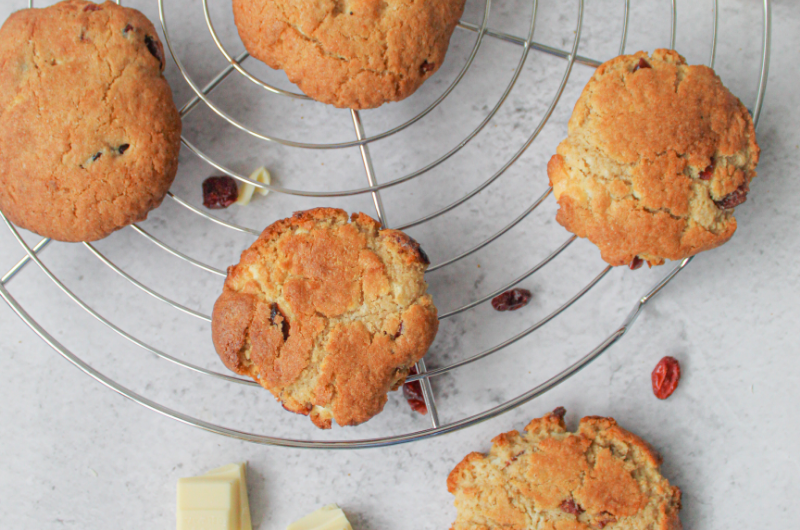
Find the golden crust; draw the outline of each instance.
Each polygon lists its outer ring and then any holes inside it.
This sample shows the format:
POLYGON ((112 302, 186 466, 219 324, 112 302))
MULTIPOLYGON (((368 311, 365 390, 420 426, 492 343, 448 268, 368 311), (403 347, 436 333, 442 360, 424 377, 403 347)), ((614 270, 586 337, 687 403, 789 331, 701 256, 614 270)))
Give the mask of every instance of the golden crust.
POLYGON ((563 408, 531 422, 522 433, 512 431, 496 436, 488 454, 472 452, 454 468, 447 480, 448 491, 454 495, 458 516, 450 530, 532 529, 539 528, 551 530, 634 530, 644 528, 655 530, 680 530, 681 492, 660 475, 661 458, 644 440, 619 427, 612 418, 584 417, 577 433, 567 432, 563 419, 563 408))
POLYGON ((308 415, 319 428, 330 428, 333 419, 340 425, 357 425, 382 411, 388 392, 402 385, 411 367, 426 353, 438 330, 437 314, 423 277, 429 261, 415 241, 397 230, 382 230, 377 222, 364 214, 353 214, 349 222, 345 211, 326 207, 297 213, 266 228, 256 242, 242 254, 239 264, 229 267, 223 292, 213 307, 212 334, 215 347, 223 363, 234 372, 251 377, 275 395, 287 410, 308 415))
POLYGON ((275 69, 283 69, 290 80, 313 99, 342 108, 364 109, 377 107, 388 101, 398 101, 409 96, 428 78, 436 72, 444 60, 452 33, 463 11, 465 0, 433 0, 424 2, 404 0, 307 0, 300 2, 288 2, 284 0, 233 0, 234 17, 241 39, 250 54, 275 69))
POLYGON ((41 235, 64 241, 90 241, 99 239, 128 224, 146 219, 147 213, 160 204, 176 175, 182 123, 163 72, 163 51, 153 24, 139 11, 107 2, 101 5, 81 0, 68 0, 43 9, 23 9, 12 14, 0 29, 0 209, 16 224, 41 235))
POLYGON ((710 68, 686 64, 684 58, 671 50, 656 50, 651 57, 644 52, 614 58, 600 66, 588 83, 576 105, 569 123, 569 134, 546 167, 559 207, 557 221, 574 234, 587 238, 598 246, 604 260, 613 265, 630 264, 637 256, 653 265, 662 264, 665 259, 678 260, 724 244, 737 229, 732 206, 742 202, 753 178, 760 153, 751 117, 739 100, 728 91, 710 68))

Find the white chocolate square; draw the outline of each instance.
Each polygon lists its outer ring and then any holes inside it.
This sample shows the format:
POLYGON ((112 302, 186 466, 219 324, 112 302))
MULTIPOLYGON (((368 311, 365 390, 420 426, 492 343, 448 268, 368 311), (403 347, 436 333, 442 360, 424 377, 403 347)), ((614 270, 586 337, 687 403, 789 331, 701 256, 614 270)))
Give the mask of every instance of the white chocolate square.
POLYGON ((353 530, 343 511, 335 504, 330 504, 296 521, 288 526, 286 530, 353 530))

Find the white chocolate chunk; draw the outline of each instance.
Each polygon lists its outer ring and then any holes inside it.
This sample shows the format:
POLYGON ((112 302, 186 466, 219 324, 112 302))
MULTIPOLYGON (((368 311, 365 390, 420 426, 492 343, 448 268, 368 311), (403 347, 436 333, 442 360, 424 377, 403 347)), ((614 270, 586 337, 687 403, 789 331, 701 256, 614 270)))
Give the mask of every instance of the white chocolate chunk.
MULTIPOLYGON (((259 182, 266 184, 271 184, 271 175, 267 169, 262 166, 253 173, 250 178, 259 182)), ((265 188, 257 188, 256 191, 263 196, 266 196, 270 190, 265 188)))
POLYGON ((236 521, 234 521, 235 514, 232 512, 227 512, 220 510, 187 510, 179 512, 177 530, 238 530, 238 526, 236 521))
POLYGON ((246 479, 246 464, 242 462, 228 465, 207 472, 204 476, 211 477, 238 480, 240 491, 239 495, 240 503, 240 530, 252 530, 251 518, 249 504, 246 479))
MULTIPOLYGON (((238 196, 236 203, 243 207, 249 203, 255 190, 262 195, 267 195, 270 191, 267 189, 257 188, 251 184, 245 182, 240 184, 238 196)), ((254 171, 249 177, 248 179, 266 184, 271 184, 271 176, 268 170, 262 166, 254 171)))
POLYGON ((177 514, 177 530, 252 530, 246 484, 245 463, 237 463, 215 469, 201 476, 178 479, 177 514))
POLYGON ((353 530, 343 511, 335 504, 330 504, 296 521, 288 526, 286 530, 353 530))
POLYGON ((240 526, 240 511, 239 486, 236 480, 200 477, 179 478, 177 499, 178 507, 177 530, 238 530, 240 526))

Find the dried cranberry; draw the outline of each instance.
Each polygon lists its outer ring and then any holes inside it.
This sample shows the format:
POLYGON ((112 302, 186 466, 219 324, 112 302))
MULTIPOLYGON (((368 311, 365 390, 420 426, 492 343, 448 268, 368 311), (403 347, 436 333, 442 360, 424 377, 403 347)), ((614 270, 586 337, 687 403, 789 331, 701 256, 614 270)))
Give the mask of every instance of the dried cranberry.
POLYGON ((564 417, 566 413, 566 409, 562 406, 559 406, 551 412, 552 413, 550 414, 563 420, 564 417))
POLYGON ((531 292, 528 290, 519 288, 515 288, 505 292, 493 298, 491 303, 493 308, 498 311, 511 311, 516 310, 527 305, 531 297, 531 292))
POLYGON ((745 202, 747 198, 747 194, 749 191, 749 187, 745 181, 738 189, 722 198, 720 201, 714 201, 717 206, 721 209, 731 209, 745 202))
POLYGON ((133 30, 134 29, 132 25, 128 24, 127 24, 123 30, 124 35, 125 34, 133 30))
POLYGON ((85 12, 97 11, 101 9, 101 6, 96 4, 90 4, 86 6, 85 6, 83 10, 85 12))
POLYGON ((426 73, 434 69, 435 65, 432 63, 430 63, 426 60, 421 64, 420 69, 420 73, 424 75, 426 73))
POLYGON ((205 180, 202 185, 204 206, 211 209, 219 209, 226 208, 235 202, 238 197, 238 189, 235 180, 229 176, 218 176, 216 177, 210 177, 205 180))
POLYGON ((565 512, 569 513, 577 517, 578 516, 585 511, 580 505, 575 503, 573 499, 569 499, 561 502, 560 509, 565 512))
POLYGON ((638 63, 634 68, 633 72, 635 72, 639 69, 648 68, 652 68, 652 67, 644 58, 640 58, 638 63))
POLYGON ((702 180, 711 180, 715 169, 715 162, 716 161, 712 160, 709 166, 699 173, 699 178, 702 180))
POLYGON ((522 455, 524 454, 524 450, 514 455, 508 460, 505 461, 505 466, 503 467, 508 467, 514 462, 522 455))
POLYGON ((129 149, 130 145, 131 144, 123 144, 119 146, 118 149, 119 154, 123 154, 129 149))
POLYGON ((656 366, 651 375, 653 391, 656 397, 660 399, 665 399, 671 395, 677 387, 681 374, 679 362, 674 358, 670 356, 665 356, 656 366))
POLYGON ((403 330, 403 323, 401 322, 394 336, 395 339, 399 338, 402 334, 403 330))
POLYGON ((283 336, 284 342, 286 342, 289 337, 290 325, 284 314, 280 310, 276 303, 272 303, 270 307, 271 310, 270 315, 270 322, 274 327, 279 325, 283 336), (280 317, 280 320, 276 321, 276 317, 280 317))
MULTIPOLYGON (((420 380, 408 382, 403 385, 403 394, 412 410, 420 414, 425 415, 428 411, 425 402, 420 380)), ((412 375, 417 373, 416 367, 412 366, 409 373, 412 375)))
POLYGON ((158 59, 161 68, 163 69, 164 65, 164 57, 163 46, 159 40, 151 36, 147 35, 145 38, 145 43, 149 51, 154 57, 158 59))
POLYGON ((634 257, 629 266, 630 270, 636 270, 642 267, 644 261, 640 258, 638 256, 634 257))

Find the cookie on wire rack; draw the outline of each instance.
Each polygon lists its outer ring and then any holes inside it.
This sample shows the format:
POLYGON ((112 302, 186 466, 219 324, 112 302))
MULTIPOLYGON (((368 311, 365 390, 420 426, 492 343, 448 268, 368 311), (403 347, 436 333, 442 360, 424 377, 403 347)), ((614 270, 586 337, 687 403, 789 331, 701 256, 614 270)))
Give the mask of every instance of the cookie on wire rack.
POLYGON ((283 69, 290 80, 313 99, 342 108, 363 109, 378 107, 386 102, 402 100, 410 95, 439 69, 444 60, 451 36, 464 9, 465 0, 303 0, 299 1, 273 0, 233 0, 234 19, 242 41, 249 54, 276 69, 283 69))
POLYGON ((426 353, 438 330, 437 311, 427 290, 424 273, 429 263, 426 255, 412 238, 397 230, 380 229, 380 224, 365 214, 353 214, 350 220, 342 209, 319 208, 297 213, 266 228, 256 242, 242 254, 239 264, 229 267, 223 290, 212 311, 212 334, 215 348, 224 364, 234 372, 249 376, 271 392, 290 411, 307 415, 318 428, 330 428, 333 420, 341 426, 363 423, 382 410, 387 400, 387 393, 400 387, 416 362, 426 353))
POLYGON ((582 418, 577 434, 567 431, 563 418, 566 410, 560 407, 542 418, 532 420, 522 432, 512 431, 496 436, 488 454, 474 452, 466 456, 451 472, 447 481, 448 491, 454 495, 458 515, 450 530, 540 529, 545 530, 678 530, 682 528, 680 520, 681 492, 660 474, 661 458, 644 440, 618 426, 612 418, 588 417, 582 418))
POLYGON ((737 227, 733 208, 745 201, 760 153, 751 116, 742 103, 726 88, 710 67, 689 64, 675 51, 660 49, 651 56, 644 52, 617 57, 601 65, 586 85, 569 121, 569 133, 548 164, 547 171, 559 207, 557 221, 571 232, 598 245, 603 259, 612 265, 663 264, 666 259, 679 260, 728 242, 737 227))
POLYGON ((152 23, 141 12, 109 2, 98 4, 82 0, 67 0, 44 9, 21 9, 10 16, 0 30, 0 209, 13 223, 47 237, 64 241, 93 241, 133 222, 144 220, 149 211, 159 206, 176 175, 182 123, 169 86, 162 73, 165 65, 163 49, 152 23))

